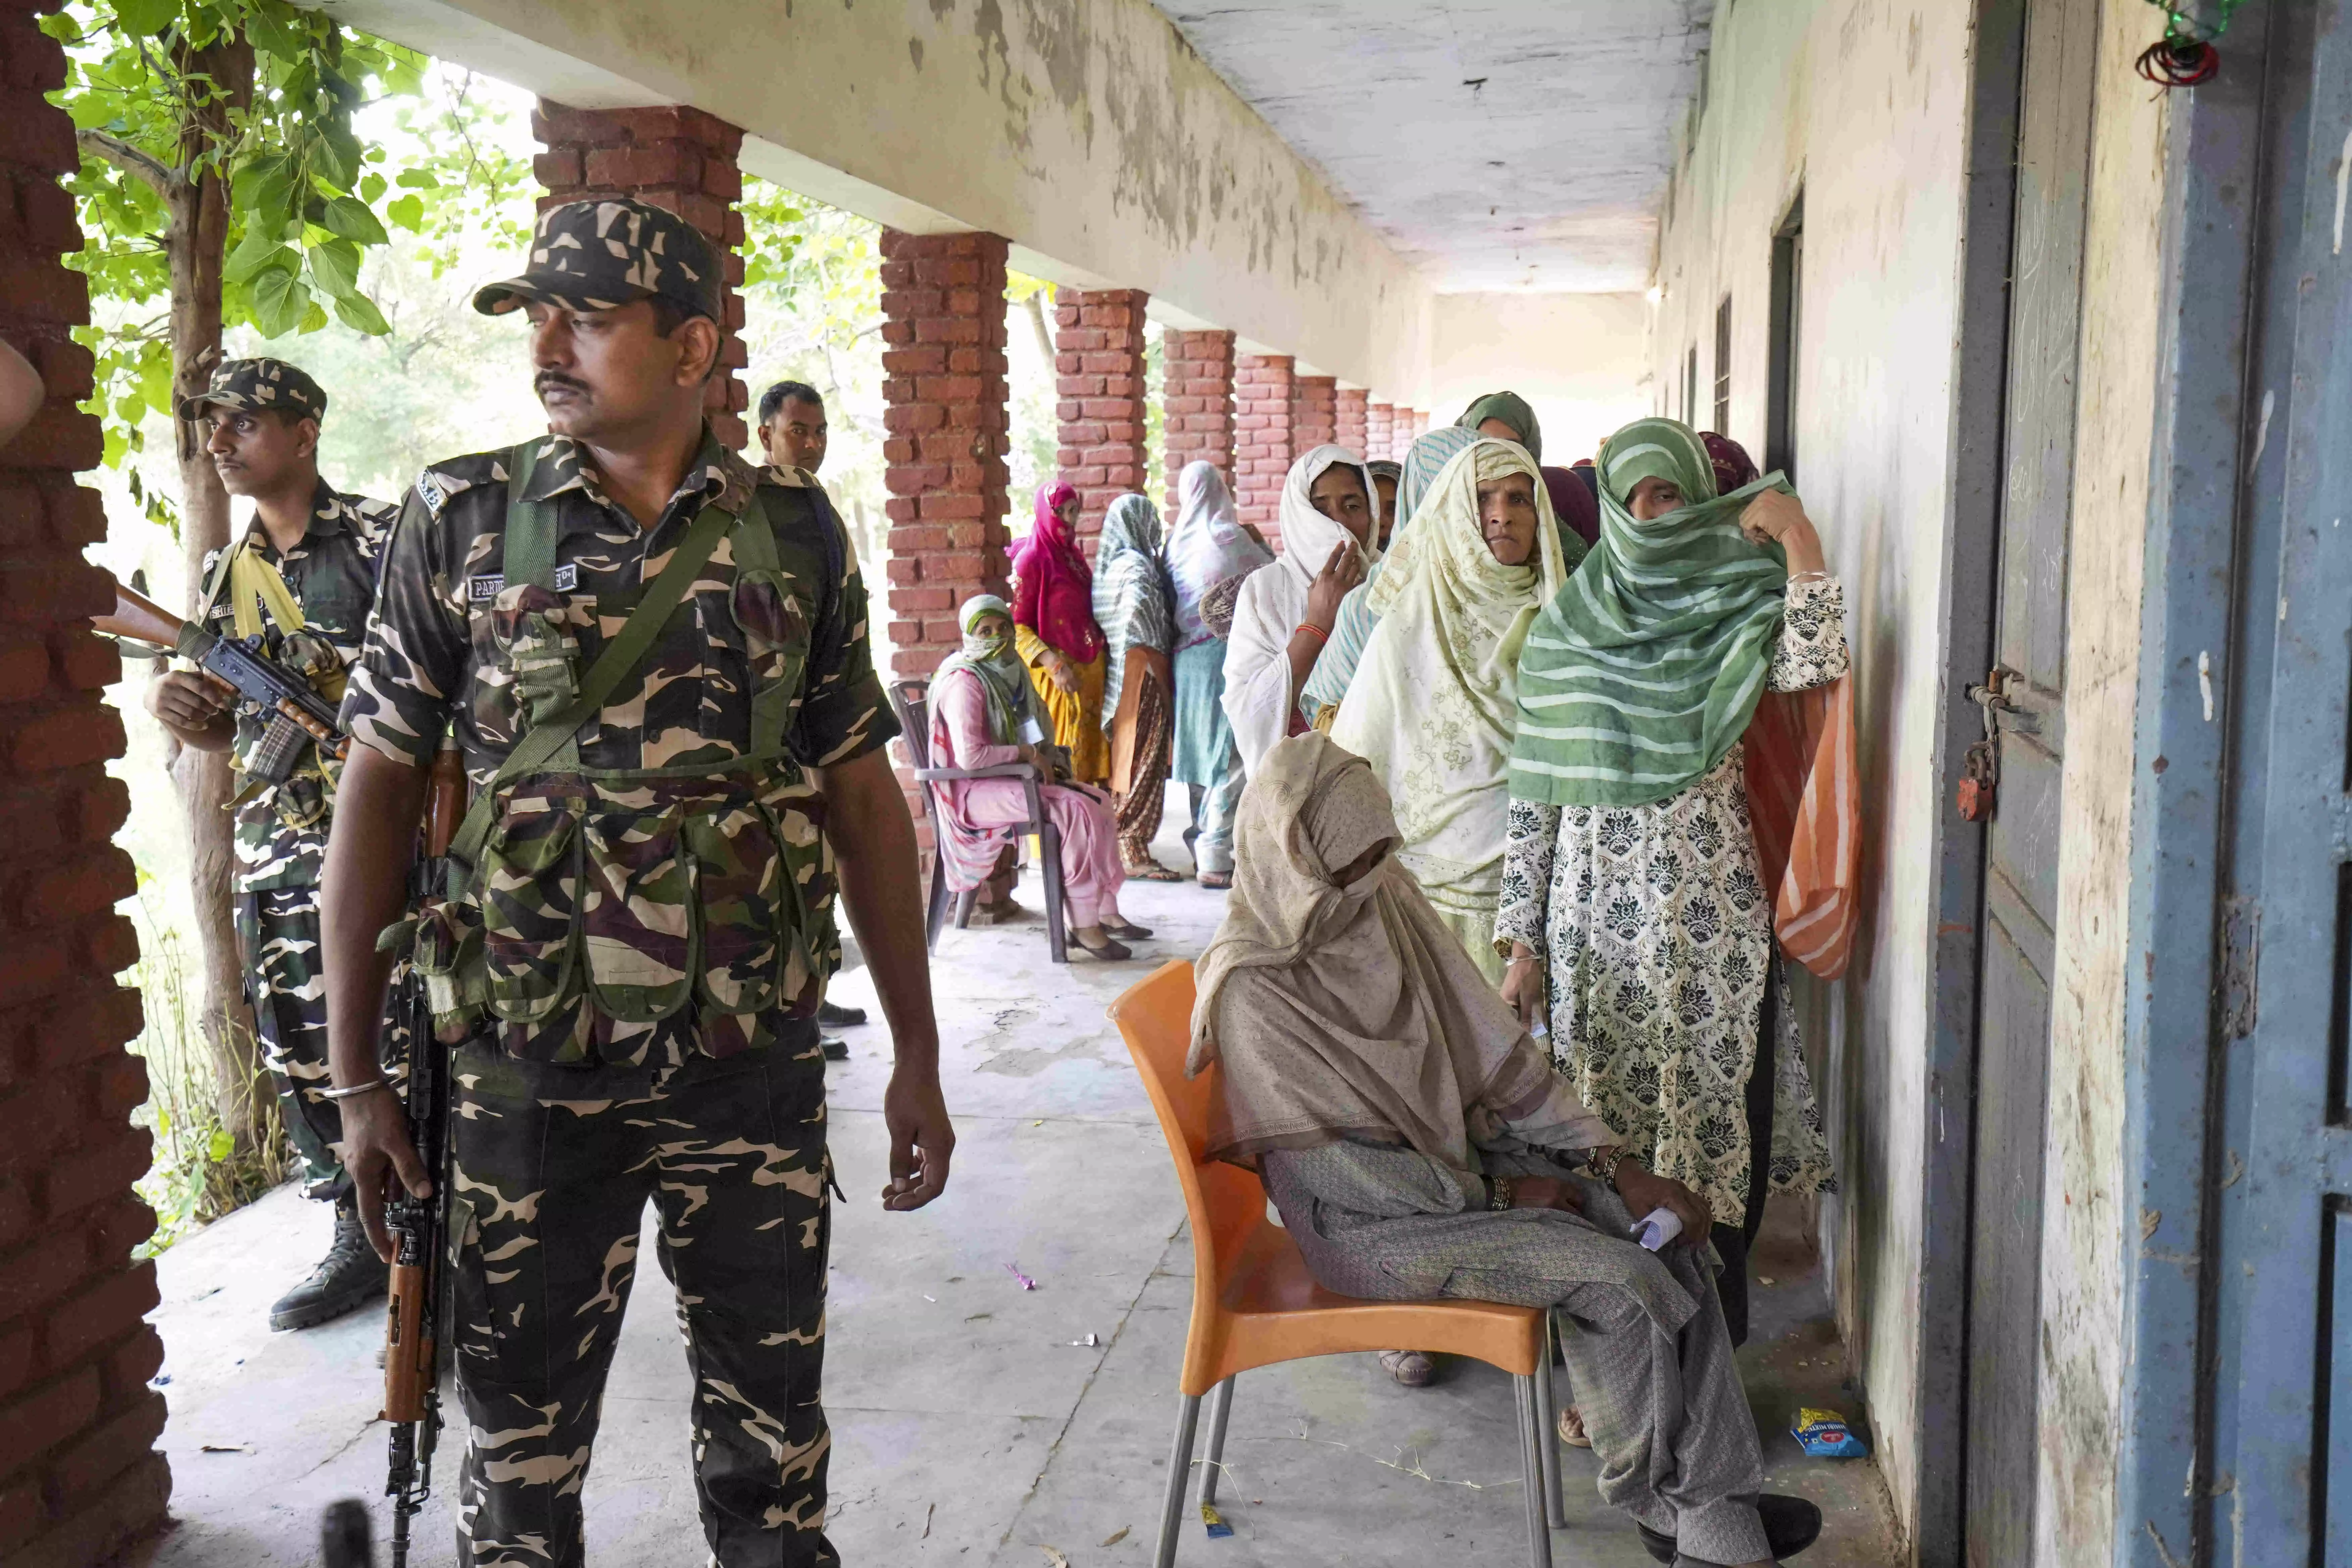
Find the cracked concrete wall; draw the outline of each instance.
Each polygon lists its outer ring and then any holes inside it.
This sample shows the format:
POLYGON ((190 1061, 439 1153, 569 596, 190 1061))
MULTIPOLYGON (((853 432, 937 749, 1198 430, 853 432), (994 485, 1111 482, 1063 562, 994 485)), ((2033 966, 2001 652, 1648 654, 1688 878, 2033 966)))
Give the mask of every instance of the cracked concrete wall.
POLYGON ((786 0, 753 8, 735 0, 324 0, 320 7, 363 28, 584 108, 686 102, 745 130, 744 169, 899 227, 923 233, 977 227, 1008 238, 1015 267, 1083 288, 1141 288, 1174 325, 1233 329, 1250 346, 1297 355, 1307 368, 1408 403, 1423 397, 1431 294, 1423 281, 1197 55, 1146 0, 786 0))
MULTIPOLYGON (((1948 503, 1969 45, 1968 8, 1920 0, 1793 0, 1718 15, 1706 118, 1675 184, 1662 241, 1652 347, 1653 405, 1676 412, 1696 347, 1702 425, 1711 422, 1717 307, 1732 299, 1729 432, 1761 456, 1767 402, 1771 237, 1796 194, 1803 192, 1804 278, 1794 447, 1801 489, 1847 590, 1865 787, 1865 914, 1853 968, 1830 1000, 1822 1091, 1846 1194, 1823 1206, 1842 1322, 1899 1518, 1914 1524, 1919 1468, 1953 1457, 1913 1453, 1917 1359, 1955 1350, 1919 1342, 1916 1325, 1932 915, 1924 876, 1936 814, 1948 810, 1932 767, 1945 666, 1941 553, 1948 503)), ((2141 6, 2107 5, 2102 16, 2084 275, 2067 635, 2068 696, 2045 1173, 2037 1563, 2105 1562, 2111 1553, 2121 1366, 2124 950, 2142 551, 2159 372, 2156 299, 2163 210, 2163 105, 2130 70, 2149 35, 2141 6)))
POLYGON ((1449 422, 1481 394, 1508 388, 1528 398, 1543 427, 1544 462, 1560 467, 1591 455, 1601 437, 1648 410, 1646 343, 1649 310, 1640 293, 1477 293, 1440 294, 1435 300, 1429 384, 1433 417, 1449 422))

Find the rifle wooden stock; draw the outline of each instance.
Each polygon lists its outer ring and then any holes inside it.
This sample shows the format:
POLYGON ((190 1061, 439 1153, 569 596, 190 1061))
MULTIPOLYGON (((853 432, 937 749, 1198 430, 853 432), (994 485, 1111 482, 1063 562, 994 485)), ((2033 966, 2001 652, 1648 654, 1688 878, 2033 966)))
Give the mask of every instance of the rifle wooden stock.
POLYGON ((93 626, 100 632, 176 650, 187 622, 131 588, 117 584, 115 610, 110 615, 90 617, 93 626))
POLYGON ((426 847, 428 856, 435 860, 445 858, 467 807, 467 784, 461 753, 454 742, 445 744, 436 754, 431 769, 426 810, 426 847))
POLYGON ((429 1271, 424 1263, 404 1260, 409 1248, 403 1247, 404 1259, 394 1264, 389 1274, 383 1411, 381 1418, 394 1423, 413 1423, 426 1419, 428 1397, 436 1373, 435 1348, 423 1331, 429 1271))

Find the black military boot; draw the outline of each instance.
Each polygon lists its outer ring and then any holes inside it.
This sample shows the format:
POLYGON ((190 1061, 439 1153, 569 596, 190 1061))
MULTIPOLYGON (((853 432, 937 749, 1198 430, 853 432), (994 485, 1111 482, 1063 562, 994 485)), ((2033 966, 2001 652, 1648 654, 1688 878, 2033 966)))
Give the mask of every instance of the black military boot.
POLYGON ((335 1236, 325 1257, 307 1279, 276 1301, 270 1312, 270 1329, 279 1331, 305 1329, 341 1317, 385 1293, 389 1268, 380 1260, 367 1239, 351 1194, 335 1200, 335 1236))

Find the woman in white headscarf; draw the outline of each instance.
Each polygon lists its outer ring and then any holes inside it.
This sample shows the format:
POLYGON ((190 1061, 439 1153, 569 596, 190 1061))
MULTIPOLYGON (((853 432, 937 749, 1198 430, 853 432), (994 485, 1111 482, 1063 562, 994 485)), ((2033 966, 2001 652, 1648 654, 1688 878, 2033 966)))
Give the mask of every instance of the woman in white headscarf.
POLYGON ((1501 887, 1509 807, 1508 777, 1517 710, 1517 667, 1528 628, 1565 582, 1570 568, 1535 460, 1517 443, 1478 437, 1444 464, 1369 593, 1369 607, 1376 622, 1330 732, 1340 747, 1366 758, 1391 797, 1402 836, 1396 860, 1416 878, 1441 919, 1456 932, 1491 984, 1501 986, 1506 966, 1491 938, 1501 887))
POLYGON ((1283 552, 1272 568, 1254 574, 1242 587, 1224 666, 1223 702, 1245 770, 1286 736, 1305 730, 1297 699, 1329 638, 1346 594, 1363 580, 1366 565, 1379 560, 1374 493, 1368 472, 1357 453, 1326 443, 1297 458, 1286 476, 1278 512, 1283 552))
POLYGON ((1256 532, 1239 522, 1230 489, 1221 470, 1207 460, 1194 459, 1179 474, 1177 520, 1168 537, 1167 563, 1175 601, 1175 737, 1170 777, 1189 788, 1192 826, 1184 836, 1202 887, 1230 888, 1233 865, 1233 823, 1245 776, 1223 704, 1224 659, 1241 588, 1248 578, 1276 559, 1256 532))

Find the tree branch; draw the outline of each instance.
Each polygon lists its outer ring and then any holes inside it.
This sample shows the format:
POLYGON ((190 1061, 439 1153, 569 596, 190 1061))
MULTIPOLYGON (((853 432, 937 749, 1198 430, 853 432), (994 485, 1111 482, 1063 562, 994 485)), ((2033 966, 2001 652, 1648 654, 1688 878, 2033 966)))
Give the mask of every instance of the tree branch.
POLYGON ((83 152, 142 179, 161 196, 169 197, 184 186, 184 176, 157 158, 110 134, 91 128, 77 131, 77 142, 83 152))

